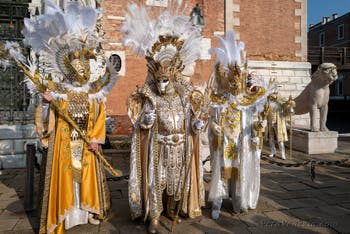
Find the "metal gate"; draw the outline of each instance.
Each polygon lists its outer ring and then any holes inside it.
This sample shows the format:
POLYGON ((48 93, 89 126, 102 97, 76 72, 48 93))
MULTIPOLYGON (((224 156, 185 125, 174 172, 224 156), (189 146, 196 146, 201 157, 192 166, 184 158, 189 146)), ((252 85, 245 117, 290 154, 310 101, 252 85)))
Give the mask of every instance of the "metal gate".
MULTIPOLYGON (((27 91, 23 83, 23 73, 19 71, 17 67, 9 67, 6 71, 1 68, 0 73, 0 124, 25 124, 33 122, 34 117, 32 112, 29 107, 30 101, 29 93, 27 91)), ((2 0, 0 4, 0 42, 2 43, 7 40, 20 42, 22 39, 21 31, 24 25, 23 21, 24 17, 29 17, 28 8, 28 0, 2 0)))

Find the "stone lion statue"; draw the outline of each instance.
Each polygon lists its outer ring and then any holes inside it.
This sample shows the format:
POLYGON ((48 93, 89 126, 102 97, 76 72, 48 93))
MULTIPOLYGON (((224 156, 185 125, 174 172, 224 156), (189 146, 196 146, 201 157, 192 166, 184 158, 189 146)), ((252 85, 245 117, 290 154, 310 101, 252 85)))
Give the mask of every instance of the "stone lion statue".
POLYGON ((311 81, 305 88, 299 96, 294 99, 296 105, 295 107, 294 114, 299 115, 303 114, 310 113, 310 127, 311 131, 329 131, 326 125, 328 111, 329 93, 330 95, 329 85, 333 82, 338 78, 336 66, 332 63, 322 63, 318 68, 316 72, 313 73, 311 77, 311 81), (319 122, 316 117, 317 111, 320 111, 320 117, 319 122))

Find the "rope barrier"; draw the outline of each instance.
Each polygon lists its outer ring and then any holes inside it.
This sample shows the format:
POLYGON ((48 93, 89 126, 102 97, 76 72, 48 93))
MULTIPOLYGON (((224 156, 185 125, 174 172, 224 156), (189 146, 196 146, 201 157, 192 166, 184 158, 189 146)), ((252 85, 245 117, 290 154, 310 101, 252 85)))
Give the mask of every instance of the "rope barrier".
POLYGON ((261 157, 262 160, 275 165, 282 167, 297 167, 306 166, 310 164, 310 176, 312 181, 314 181, 316 176, 315 169, 317 164, 318 165, 328 165, 326 166, 333 165, 343 167, 350 167, 350 164, 345 163, 350 160, 349 159, 335 160, 318 160, 312 159, 306 160, 302 162, 291 163, 287 163, 274 160, 263 155, 261 157))

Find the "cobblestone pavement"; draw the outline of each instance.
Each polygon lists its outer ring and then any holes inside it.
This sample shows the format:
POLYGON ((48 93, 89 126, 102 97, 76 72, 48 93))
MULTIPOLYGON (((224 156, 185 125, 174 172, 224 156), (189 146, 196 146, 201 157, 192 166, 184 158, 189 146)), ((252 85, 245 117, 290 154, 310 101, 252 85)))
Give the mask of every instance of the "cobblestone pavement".
MULTIPOLYGON (((195 219, 186 219, 175 227, 174 233, 283 233, 350 233, 350 169, 345 167, 329 166, 316 166, 316 179, 313 183, 310 179, 309 167, 287 168, 269 164, 262 160, 261 169, 261 186, 260 197, 257 209, 243 214, 233 214, 229 199, 224 202, 220 219, 216 220, 210 219, 210 203, 203 210, 203 216, 195 219)), ((0 233, 33 233, 38 226, 35 211, 25 213, 23 204, 24 194, 25 169, 0 170, 0 233)), ((134 222, 130 220, 127 196, 127 180, 109 181, 112 200, 112 212, 109 220, 96 226, 88 224, 75 227, 65 233, 146 233, 146 226, 140 222, 134 222)), ((294 151, 292 159, 288 158, 285 162, 300 161, 310 158, 332 160, 350 158, 350 137, 346 140, 339 141, 339 146, 337 152, 333 154, 314 155, 310 156, 294 151)), ((120 155, 112 158, 113 164, 118 164, 120 169, 127 170, 128 155, 120 155)), ((162 216, 160 233, 169 233, 170 221, 162 216)), ((36 182, 39 177, 36 173, 36 182)), ((207 181, 210 175, 206 175, 207 181)), ((274 160, 283 161, 277 158, 274 160)))

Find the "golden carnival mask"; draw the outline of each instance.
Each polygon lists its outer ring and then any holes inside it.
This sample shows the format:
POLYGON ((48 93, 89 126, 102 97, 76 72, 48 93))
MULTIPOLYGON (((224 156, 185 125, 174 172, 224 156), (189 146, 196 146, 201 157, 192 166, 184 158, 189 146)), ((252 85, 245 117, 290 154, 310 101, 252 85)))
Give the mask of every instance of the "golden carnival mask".
POLYGON ((245 80, 246 73, 242 71, 240 67, 236 64, 232 65, 229 65, 227 70, 226 70, 222 67, 220 63, 217 63, 215 67, 215 72, 217 77, 217 81, 220 88, 234 95, 237 95, 243 92, 245 87, 245 80))
POLYGON ((82 48, 82 49, 78 51, 70 52, 66 53, 64 57, 63 56, 64 73, 69 81, 70 83, 80 86, 88 82, 90 77, 90 59, 95 59, 96 57, 93 51, 94 50, 90 50, 85 47, 82 48))
POLYGON ((149 71, 152 75, 154 84, 155 84, 160 94, 165 94, 169 90, 171 86, 171 82, 177 79, 177 78, 181 73, 184 68, 178 51, 180 50, 183 43, 176 37, 169 37, 159 36, 159 42, 155 43, 152 50, 146 58, 148 62, 147 65, 149 71))

